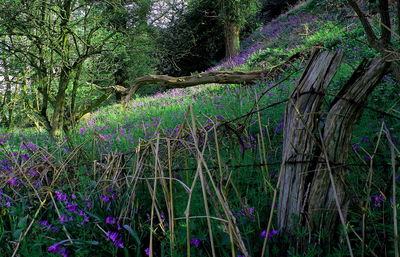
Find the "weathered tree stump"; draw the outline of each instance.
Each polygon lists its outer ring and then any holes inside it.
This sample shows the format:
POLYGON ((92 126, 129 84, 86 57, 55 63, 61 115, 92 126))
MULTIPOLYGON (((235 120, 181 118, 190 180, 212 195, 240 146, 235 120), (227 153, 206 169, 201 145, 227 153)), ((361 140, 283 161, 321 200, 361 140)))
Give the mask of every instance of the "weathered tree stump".
MULTIPOLYGON (((296 226, 307 225, 310 231, 322 228, 326 231, 338 231, 339 219, 337 201, 341 212, 346 216, 348 201, 345 176, 349 150, 353 129, 361 114, 362 107, 368 97, 382 77, 389 66, 382 58, 375 58, 371 62, 363 61, 332 102, 325 121, 323 120, 320 111, 325 90, 339 67, 342 57, 341 53, 324 52, 314 54, 292 94, 286 108, 281 180, 278 210, 278 226, 281 231, 292 231, 296 226), (330 177, 328 172, 332 172, 333 184, 330 177), (300 219, 293 219, 295 215, 300 219)), ((331 238, 335 235, 331 233, 331 238)))
POLYGON ((280 188, 280 192, 278 212, 278 225, 281 230, 292 229, 296 224, 293 219, 292 215, 300 215, 303 211, 307 188, 305 189, 307 173, 314 166, 316 145, 315 134, 318 124, 324 93, 340 65, 343 55, 342 53, 326 52, 321 53, 316 51, 312 56, 296 87, 290 97, 289 103, 287 104, 284 125, 283 160, 281 174, 283 179, 280 188))
POLYGON ((335 196, 339 202, 343 213, 346 217, 348 201, 348 196, 346 192, 346 182, 345 175, 347 171, 346 164, 348 159, 351 140, 353 129, 361 115, 363 105, 366 102, 367 98, 381 79, 389 65, 381 58, 375 58, 371 62, 363 61, 332 102, 326 120, 322 136, 322 140, 326 149, 326 153, 321 153, 319 158, 326 161, 319 163, 313 177, 310 189, 308 205, 308 212, 309 216, 314 218, 314 226, 318 227, 323 221, 323 228, 333 232, 339 223, 337 206, 335 204, 335 196), (333 186, 330 180, 326 162, 329 162, 333 172, 333 179, 336 189, 337 195, 334 194, 333 186))

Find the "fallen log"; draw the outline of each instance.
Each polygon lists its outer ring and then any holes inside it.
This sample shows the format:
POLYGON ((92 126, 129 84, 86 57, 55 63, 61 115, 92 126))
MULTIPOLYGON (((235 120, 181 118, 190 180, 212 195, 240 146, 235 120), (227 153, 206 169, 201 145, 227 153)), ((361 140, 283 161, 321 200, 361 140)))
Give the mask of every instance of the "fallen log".
POLYGON ((167 88, 185 88, 199 85, 210 84, 245 84, 254 82, 258 80, 263 80, 269 71, 262 70, 258 71, 223 71, 205 72, 190 76, 176 77, 165 75, 149 75, 136 79, 132 87, 130 88, 125 100, 126 102, 131 99, 132 95, 138 91, 138 89, 145 85, 154 84, 165 86, 167 88))
POLYGON ((164 86, 169 89, 176 88, 185 88, 199 85, 210 84, 246 84, 253 83, 256 81, 264 80, 265 78, 274 76, 278 73, 286 68, 287 64, 306 55, 308 52, 303 53, 297 53, 293 55, 286 61, 280 65, 264 70, 242 71, 220 71, 204 72, 190 76, 174 77, 166 75, 149 75, 137 78, 129 89, 123 90, 119 89, 120 92, 126 93, 124 104, 126 105, 131 98, 142 86, 146 85, 155 84, 164 86))

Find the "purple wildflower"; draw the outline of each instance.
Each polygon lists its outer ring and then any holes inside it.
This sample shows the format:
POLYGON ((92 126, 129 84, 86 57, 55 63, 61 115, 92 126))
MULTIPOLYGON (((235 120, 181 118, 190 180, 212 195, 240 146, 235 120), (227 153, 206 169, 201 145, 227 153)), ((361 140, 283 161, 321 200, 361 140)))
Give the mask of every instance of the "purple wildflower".
POLYGON ((83 221, 79 224, 83 225, 89 222, 89 217, 86 215, 84 215, 84 217, 83 221))
POLYGON ((116 218, 114 217, 107 217, 105 220, 107 224, 115 224, 116 222, 116 218))
POLYGON ((36 170, 32 169, 30 169, 26 172, 29 174, 33 176, 38 176, 39 174, 36 170))
POLYGON ((124 246, 121 236, 120 238, 118 232, 112 232, 108 231, 110 232, 106 232, 107 236, 107 240, 111 240, 114 244, 115 246, 120 248, 124 248, 124 246))
POLYGON ((27 147, 32 151, 36 151, 37 149, 37 147, 34 143, 30 142, 27 144, 27 147))
POLYGON ((43 220, 39 222, 39 225, 45 227, 43 226, 48 226, 49 224, 50 223, 46 220, 43 220))
POLYGON ((150 250, 151 249, 147 248, 144 250, 146 255, 149 256, 150 254, 150 250))
POLYGON ((358 151, 360 148, 360 146, 356 144, 355 143, 352 147, 354 151, 358 151))
POLYGON ((364 158, 365 161, 370 161, 372 159, 371 156, 367 155, 365 155, 364 158))
POLYGON ((59 250, 63 244, 61 243, 57 243, 55 244, 54 244, 48 248, 48 251, 54 253, 58 253, 59 250))
POLYGON ((372 207, 372 209, 375 209, 377 207, 381 207, 383 201, 386 199, 384 195, 380 194, 379 196, 372 196, 371 198, 371 202, 370 200, 372 207))
POLYGON ((57 190, 56 189, 55 193, 57 196, 57 200, 60 201, 64 201, 64 202, 68 203, 67 195, 62 193, 61 191, 57 190))
POLYGON ((65 208, 69 211, 75 213, 77 213, 77 209, 78 205, 76 204, 68 204, 65 208))
POLYGON ((102 198, 103 202, 107 203, 110 202, 110 197, 105 195, 103 195, 102 198))
POLYGON ((71 216, 67 217, 69 216, 62 215, 59 219, 61 223, 63 223, 68 222, 73 220, 73 217, 71 216))
POLYGON ((12 185, 13 186, 19 186, 18 178, 16 177, 11 178, 13 179, 8 180, 8 183, 12 185))
MULTIPOLYGON (((268 234, 268 240, 273 239, 271 238, 279 233, 277 230, 271 230, 268 234)), ((260 233, 260 237, 265 238, 267 234, 267 232, 268 231, 264 230, 260 233)))
POLYGON ((60 242, 53 245, 48 248, 48 252, 54 253, 56 254, 60 254, 64 257, 68 257, 70 252, 67 248, 63 247, 63 243, 61 242, 60 242))
POLYGON ((195 247, 199 247, 201 243, 201 240, 198 238, 191 238, 190 240, 190 244, 194 245, 195 247))
POLYGON ((81 136, 85 136, 85 133, 86 127, 82 127, 79 129, 79 133, 81 136))

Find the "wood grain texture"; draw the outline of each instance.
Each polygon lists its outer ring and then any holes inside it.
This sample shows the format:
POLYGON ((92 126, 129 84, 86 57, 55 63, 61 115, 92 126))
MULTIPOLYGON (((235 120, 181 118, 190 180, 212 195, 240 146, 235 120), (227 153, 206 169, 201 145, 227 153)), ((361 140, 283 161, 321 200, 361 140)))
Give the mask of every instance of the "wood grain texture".
MULTIPOLYGON (((375 58, 370 62, 364 61, 357 69, 349 80, 341 90, 333 101, 326 119, 323 134, 323 141, 326 148, 326 152, 329 162, 332 169, 337 196, 334 195, 326 163, 323 162, 318 164, 310 189, 310 193, 308 209, 308 215, 314 219, 314 226, 318 227, 322 221, 325 229, 335 231, 334 229, 339 223, 338 211, 335 202, 335 197, 338 198, 343 213, 347 214, 348 199, 348 195, 346 191, 346 182, 345 175, 348 171, 343 164, 347 164, 351 140, 354 127, 361 116, 362 108, 368 97, 382 77, 389 66, 382 58, 375 58)), ((321 153, 320 159, 325 159, 325 154, 321 153)))
POLYGON ((301 214, 304 198, 307 188, 304 187, 307 173, 315 158, 314 154, 315 146, 314 134, 317 128, 319 113, 323 99, 323 95, 328 86, 339 67, 344 53, 330 52, 323 52, 315 51, 310 60, 291 96, 286 108, 285 119, 282 166, 281 169, 282 182, 280 186, 280 192, 278 210, 278 226, 281 231, 290 230, 295 226, 292 216, 301 214))

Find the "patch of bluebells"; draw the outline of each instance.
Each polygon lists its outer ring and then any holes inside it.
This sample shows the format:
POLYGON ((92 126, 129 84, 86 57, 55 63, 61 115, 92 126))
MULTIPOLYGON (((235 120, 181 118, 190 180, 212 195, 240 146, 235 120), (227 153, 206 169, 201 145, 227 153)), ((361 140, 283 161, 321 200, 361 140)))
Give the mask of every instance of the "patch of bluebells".
MULTIPOLYGON (((69 195, 61 190, 55 190, 56 199, 57 203, 61 205, 60 212, 63 213, 59 218, 59 224, 67 224, 77 226, 80 218, 81 221, 79 225, 84 225, 90 221, 88 213, 86 209, 93 206, 91 202, 87 199, 79 201, 78 197, 74 194, 69 195)), ((112 242, 115 247, 120 248, 124 248, 124 244, 122 236, 120 233, 114 230, 110 230, 106 232, 106 240, 112 242)), ((48 251, 55 254, 60 254, 63 256, 70 256, 73 252, 62 244, 66 241, 62 241, 53 245, 48 248, 48 251)), ((60 231, 58 227, 51 224, 48 220, 44 219, 38 222, 39 226, 45 231, 51 231, 55 232, 60 231)), ((117 230, 121 230, 122 228, 118 222, 117 218, 111 216, 105 217, 105 223, 113 226, 117 230)), ((109 198, 111 199, 115 198, 115 194, 113 192, 109 198)), ((111 193, 113 190, 107 190, 111 193)))
POLYGON ((8 141, 9 141, 11 137, 10 135, 6 135, 0 134, 0 146, 4 146, 7 142, 8 141))
POLYGON ((196 248, 200 247, 201 243, 201 240, 198 238, 191 238, 190 240, 190 244, 195 246, 196 248))
POLYGON ((386 199, 386 197, 382 194, 379 195, 371 196, 370 205, 371 205, 371 209, 374 210, 377 208, 380 208, 386 199))
POLYGON ((118 232, 116 232, 108 231, 107 233, 106 231, 107 239, 108 241, 112 241, 116 247, 120 248, 124 248, 124 244, 121 237, 118 232))
POLYGON ((64 247, 63 242, 59 242, 59 243, 54 244, 48 248, 48 252, 56 254, 60 254, 64 257, 67 257, 71 255, 71 251, 68 248, 64 247))
POLYGON ((55 193, 57 196, 56 200, 62 204, 66 213, 68 213, 68 215, 64 215, 64 214, 59 217, 59 221, 61 224, 81 220, 80 225, 84 225, 89 222, 90 219, 88 214, 86 210, 84 209, 88 208, 92 207, 92 203, 88 200, 82 200, 82 206, 86 206, 84 207, 86 208, 81 208, 78 203, 77 203, 73 200, 77 200, 77 196, 75 194, 71 194, 70 198, 65 192, 64 194, 61 190, 56 190, 55 193))
POLYGON ((35 144, 31 142, 22 142, 20 146, 21 149, 26 151, 29 150, 33 152, 37 151, 38 150, 38 146, 35 144))
POLYGON ((4 193, 3 189, 0 188, 0 207, 3 208, 8 208, 12 206, 11 198, 4 193))
POLYGON ((42 220, 39 222, 39 226, 43 228, 44 230, 49 231, 49 230, 54 231, 58 231, 59 229, 58 227, 54 226, 51 224, 50 223, 48 220, 42 220))
POLYGON ((247 138, 243 137, 241 137, 242 144, 240 146, 240 152, 243 153, 248 149, 255 148, 256 150, 257 146, 257 140, 250 134, 247 138))
MULTIPOLYGON (((279 234, 279 231, 277 230, 271 230, 268 234, 268 240, 270 240, 275 236, 279 234)), ((267 232, 268 231, 264 230, 260 233, 260 237, 263 238, 265 238, 267 234, 267 232)))
MULTIPOLYGON (((252 63, 252 59, 258 55, 269 52, 267 53, 271 56, 275 54, 274 50, 268 49, 268 45, 276 41, 270 40, 278 38, 289 37, 290 45, 287 46, 286 52, 297 47, 301 41, 301 38, 296 35, 301 32, 304 24, 312 22, 318 17, 314 16, 307 16, 300 14, 285 20, 277 20, 269 24, 258 30, 243 41, 240 54, 232 58, 223 60, 219 65, 209 68, 206 72, 228 69, 232 69, 236 67, 239 67, 244 64, 252 63), (299 33, 286 33, 286 35, 282 32, 290 32, 294 31, 299 33)), ((316 24, 315 22, 311 24, 316 24)))
POLYGON ((254 207, 250 207, 250 208, 245 207, 240 210, 236 212, 233 212, 234 215, 244 215, 242 216, 250 215, 254 215, 255 211, 255 208, 254 207))

